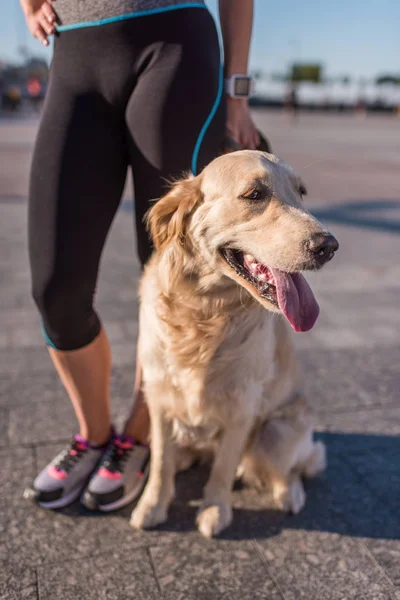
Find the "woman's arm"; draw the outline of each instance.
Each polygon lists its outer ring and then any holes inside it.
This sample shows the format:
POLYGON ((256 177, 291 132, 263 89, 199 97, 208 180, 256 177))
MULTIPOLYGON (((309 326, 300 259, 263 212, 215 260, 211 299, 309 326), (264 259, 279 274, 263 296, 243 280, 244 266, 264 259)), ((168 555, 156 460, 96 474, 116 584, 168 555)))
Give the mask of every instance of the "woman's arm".
POLYGON ((29 29, 34 37, 36 37, 43 45, 48 46, 49 42, 47 36, 55 33, 55 26, 56 16, 52 6, 52 0, 19 0, 29 29))
POLYGON ((253 0, 219 0, 219 11, 222 35, 223 39, 225 60, 225 76, 229 76, 235 74, 247 74, 253 19, 253 8, 254 4, 253 0))
MULTIPOLYGON (((253 19, 254 0, 219 0, 219 11, 224 50, 224 70, 225 77, 236 74, 248 74, 248 65, 253 19)), ((257 147, 259 140, 257 132, 250 115, 247 99, 232 98, 227 95, 227 122, 226 133, 243 147, 253 149, 257 147)))

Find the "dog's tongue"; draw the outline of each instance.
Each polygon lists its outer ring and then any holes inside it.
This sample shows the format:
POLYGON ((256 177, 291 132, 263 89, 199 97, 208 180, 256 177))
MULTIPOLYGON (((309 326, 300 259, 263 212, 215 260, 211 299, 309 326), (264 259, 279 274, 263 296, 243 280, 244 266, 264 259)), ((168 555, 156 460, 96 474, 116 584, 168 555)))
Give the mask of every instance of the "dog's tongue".
POLYGON ((310 330, 314 326, 319 314, 319 306, 310 287, 305 279, 300 273, 288 274, 274 268, 270 268, 275 280, 278 304, 281 311, 289 321, 293 329, 297 332, 302 332, 310 330))

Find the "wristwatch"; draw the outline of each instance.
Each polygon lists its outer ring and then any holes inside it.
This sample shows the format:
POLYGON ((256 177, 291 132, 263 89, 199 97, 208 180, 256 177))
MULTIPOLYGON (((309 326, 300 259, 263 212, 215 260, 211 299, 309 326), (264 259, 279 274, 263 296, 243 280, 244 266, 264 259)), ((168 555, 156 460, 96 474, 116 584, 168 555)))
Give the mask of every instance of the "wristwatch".
POLYGON ((252 89, 253 80, 250 76, 246 75, 235 74, 230 76, 225 79, 225 91, 230 97, 235 98, 247 98, 251 95, 252 89))

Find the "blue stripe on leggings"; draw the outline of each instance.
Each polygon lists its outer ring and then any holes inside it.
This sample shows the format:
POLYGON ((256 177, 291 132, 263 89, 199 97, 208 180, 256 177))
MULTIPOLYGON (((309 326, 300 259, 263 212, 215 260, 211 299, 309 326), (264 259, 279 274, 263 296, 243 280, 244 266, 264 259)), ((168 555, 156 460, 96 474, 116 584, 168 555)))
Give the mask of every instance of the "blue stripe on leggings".
POLYGON ((197 176, 197 164, 200 148, 207 130, 211 123, 215 115, 221 100, 223 89, 223 67, 221 63, 219 74, 218 88, 217 95, 214 102, 213 106, 200 132, 195 145, 192 157, 191 168, 193 174, 197 176))
POLYGON ((111 17, 95 21, 81 22, 57 27, 57 31, 61 32, 88 27, 100 26, 108 24, 141 17, 173 11, 186 8, 202 8, 208 10, 206 5, 204 3, 196 2, 186 3, 164 7, 135 12, 136 13, 128 13, 123 15, 111 17))
POLYGON ((56 350, 57 349, 56 347, 49 337, 45 329, 43 322, 41 324, 41 328, 43 336, 47 345, 52 348, 56 350))

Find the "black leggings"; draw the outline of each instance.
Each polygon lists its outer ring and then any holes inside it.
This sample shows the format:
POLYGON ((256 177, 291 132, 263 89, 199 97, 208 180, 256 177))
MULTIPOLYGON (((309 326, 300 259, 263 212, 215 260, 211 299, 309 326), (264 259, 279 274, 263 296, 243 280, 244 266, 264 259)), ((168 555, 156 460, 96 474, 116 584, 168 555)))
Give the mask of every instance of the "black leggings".
POLYGON ((151 252, 151 245, 143 224, 143 218, 151 200, 158 198, 165 192, 166 181, 190 170, 196 174, 219 153, 224 133, 224 109, 218 35, 214 21, 207 9, 193 7, 104 25, 62 32, 56 40, 48 92, 32 163, 29 210, 29 244, 33 296, 41 314, 47 344, 61 350, 74 350, 89 344, 100 332, 100 322, 93 305, 100 258, 107 235, 121 199, 128 167, 132 168, 134 182, 136 227, 139 258, 143 266, 151 252))

